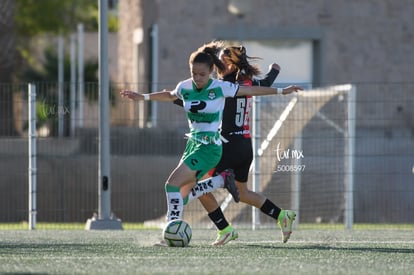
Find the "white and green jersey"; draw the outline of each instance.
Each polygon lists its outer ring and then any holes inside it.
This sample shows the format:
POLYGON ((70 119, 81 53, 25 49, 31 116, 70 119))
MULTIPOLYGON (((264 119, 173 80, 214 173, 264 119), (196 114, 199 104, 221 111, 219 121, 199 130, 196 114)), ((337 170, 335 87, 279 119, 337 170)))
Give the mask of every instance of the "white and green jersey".
POLYGON ((183 101, 183 106, 187 114, 190 130, 192 135, 202 132, 218 132, 221 124, 224 106, 226 97, 235 97, 239 88, 238 84, 214 79, 210 79, 207 85, 202 90, 198 90, 192 80, 193 79, 188 79, 179 83, 173 92, 173 94, 183 101))

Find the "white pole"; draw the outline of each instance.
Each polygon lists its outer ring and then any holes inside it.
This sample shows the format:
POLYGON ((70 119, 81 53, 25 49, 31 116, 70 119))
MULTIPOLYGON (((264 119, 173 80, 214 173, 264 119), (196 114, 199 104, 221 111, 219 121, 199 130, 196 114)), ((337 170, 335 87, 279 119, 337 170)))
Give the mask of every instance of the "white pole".
POLYGON ((71 34, 70 47, 70 57, 71 61, 70 70, 70 120, 70 135, 73 137, 75 133, 76 123, 75 111, 76 109, 76 38, 75 34, 71 34))
POLYGON ((99 218, 104 219, 109 219, 111 206, 110 205, 110 147, 109 139, 110 135, 109 130, 109 84, 108 61, 108 47, 107 8, 107 1, 101 0, 99 2, 100 7, 99 34, 99 101, 100 105, 99 142, 99 190, 99 218))
MULTIPOLYGON (((154 23, 151 34, 152 40, 152 89, 151 87, 152 92, 157 92, 158 90, 158 61, 159 63, 158 49, 159 45, 158 44, 158 25, 154 23)), ((151 101, 152 106, 151 109, 152 115, 151 119, 151 123, 152 127, 157 127, 158 107, 157 101, 151 101)))
POLYGON ((78 120, 77 125, 81 128, 83 127, 84 117, 84 54, 84 31, 83 24, 78 24, 77 28, 78 32, 78 120))
POLYGON ((36 218, 37 214, 36 207, 36 179, 37 175, 36 158, 36 90, 34 84, 28 84, 28 94, 29 110, 28 114, 29 116, 28 120, 29 124, 28 134, 29 164, 28 170, 29 178, 29 215, 29 230, 34 230, 36 227, 36 218))
MULTIPOLYGON (((298 214, 300 209, 300 202, 301 180, 301 171, 296 171, 298 172, 293 172, 292 177, 292 210, 293 210, 298 214)), ((295 137, 294 142, 294 149, 297 150, 302 151, 302 134, 300 133, 295 137)), ((294 158, 292 164, 296 167, 300 167, 302 164, 301 158, 294 158)), ((297 228, 299 224, 299 220, 300 216, 301 215, 297 215, 295 219, 294 228, 297 228)))
POLYGON ((95 218, 89 219, 86 225, 86 229, 122 229, 121 221, 111 216, 111 203, 110 199, 111 191, 110 160, 110 137, 109 96, 108 43, 108 27, 107 22, 108 4, 106 0, 99 0, 99 102, 100 106, 99 111, 99 158, 98 181, 98 196, 99 203, 98 216, 98 220, 95 218))
POLYGON ((353 84, 348 95, 348 141, 347 164, 347 177, 345 195, 345 223, 346 229, 352 229, 354 220, 354 209, 353 202, 354 180, 354 163, 355 145, 356 123, 356 88, 353 84))
MULTIPOLYGON (((142 67, 142 61, 140 58, 140 45, 142 44, 144 37, 144 32, 142 28, 134 29, 133 36, 133 55, 132 53, 133 59, 132 78, 137 84, 137 88, 138 90, 142 89, 142 85, 140 81, 140 75, 142 67)), ((137 103, 133 102, 132 104, 138 108, 138 128, 142 128, 146 127, 145 109, 146 103, 143 101, 138 101, 137 103)), ((136 115, 132 115, 133 118, 136 115)))
POLYGON ((58 38, 58 105, 57 109, 58 113, 58 136, 61 137, 63 136, 64 126, 64 122, 63 118, 64 114, 63 109, 64 100, 63 95, 64 73, 64 45, 63 47, 64 40, 61 34, 58 38))
MULTIPOLYGON (((252 192, 259 192, 260 180, 260 157, 259 152, 261 132, 260 127, 260 111, 259 113, 260 105, 260 97, 253 96, 253 117, 252 115, 253 122, 252 128, 253 132, 253 138, 252 143, 254 155, 253 165, 252 186, 252 192)), ((255 230, 260 224, 259 209, 253 206, 252 209, 252 229, 255 230)))

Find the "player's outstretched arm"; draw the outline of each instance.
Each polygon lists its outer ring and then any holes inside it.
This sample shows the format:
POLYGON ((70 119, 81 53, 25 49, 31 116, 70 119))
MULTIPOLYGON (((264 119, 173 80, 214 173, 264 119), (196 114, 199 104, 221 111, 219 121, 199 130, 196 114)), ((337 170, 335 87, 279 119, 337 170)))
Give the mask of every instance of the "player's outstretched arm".
POLYGON ((303 88, 297 85, 291 85, 284 88, 277 88, 254 86, 240 86, 238 91, 237 96, 244 96, 248 95, 257 96, 271 95, 280 94, 285 95, 303 90, 303 88))
POLYGON ((253 79, 253 86, 261 86, 270 87, 273 83, 276 78, 280 72, 281 68, 280 67, 277 63, 274 63, 269 65, 269 69, 267 73, 264 78, 260 79, 253 79))
POLYGON ((162 91, 149 94, 141 94, 135 91, 127 90, 121 90, 120 93, 121 96, 127 98, 134 100, 144 100, 149 101, 147 100, 162 101, 173 101, 177 99, 178 98, 174 95, 173 95, 171 91, 162 90, 164 91, 162 91))

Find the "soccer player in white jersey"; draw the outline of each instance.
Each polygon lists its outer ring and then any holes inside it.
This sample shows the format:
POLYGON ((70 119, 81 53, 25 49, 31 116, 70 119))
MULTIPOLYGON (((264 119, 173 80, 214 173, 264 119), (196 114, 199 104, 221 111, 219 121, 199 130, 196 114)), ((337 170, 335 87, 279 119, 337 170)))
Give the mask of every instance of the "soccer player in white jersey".
POLYGON ((167 220, 182 219, 185 195, 181 194, 180 190, 182 186, 187 185, 192 186, 220 161, 222 153, 222 145, 219 132, 226 98, 230 97, 250 95, 258 96, 275 94, 279 93, 286 94, 303 90, 300 86, 293 85, 280 89, 276 89, 268 87, 248 86, 241 86, 232 83, 211 78, 214 69, 224 70, 224 65, 219 59, 217 55, 221 48, 222 42, 212 42, 201 47, 190 55, 189 63, 191 78, 180 82, 173 91, 164 91, 148 94, 141 94, 135 91, 125 90, 120 91, 121 96, 134 100, 174 101, 181 98, 186 113, 190 131, 186 147, 181 159, 176 168, 172 171, 165 184, 165 188, 167 200, 167 220))
MULTIPOLYGON (((247 186, 249 171, 253 158, 253 151, 249 125, 252 96, 238 96, 234 98, 227 98, 226 100, 221 129, 221 134, 224 139, 222 158, 215 168, 208 173, 211 175, 216 175, 229 168, 234 172, 234 177, 239 193, 239 197, 241 202, 257 207, 263 213, 274 219, 280 227, 282 235, 282 240, 285 244, 290 237, 292 230, 292 225, 296 215, 295 211, 282 209, 261 193, 249 190, 247 186)), ((243 85, 271 86, 279 73, 281 67, 277 64, 272 64, 269 71, 263 79, 253 78, 261 73, 257 66, 250 64, 249 60, 255 60, 260 58, 247 56, 245 46, 228 46, 221 51, 219 56, 221 60, 226 66, 226 70, 219 74, 220 79, 243 85)), ((220 207, 214 197, 211 193, 203 194, 196 188, 200 185, 205 185, 205 181, 200 181, 196 185, 192 190, 192 197, 198 197, 204 207, 208 212, 209 217, 218 229, 216 239, 212 245, 224 245, 230 241, 238 238, 238 233, 226 219, 220 207)), ((212 177, 206 181, 212 181, 216 177, 212 177)))

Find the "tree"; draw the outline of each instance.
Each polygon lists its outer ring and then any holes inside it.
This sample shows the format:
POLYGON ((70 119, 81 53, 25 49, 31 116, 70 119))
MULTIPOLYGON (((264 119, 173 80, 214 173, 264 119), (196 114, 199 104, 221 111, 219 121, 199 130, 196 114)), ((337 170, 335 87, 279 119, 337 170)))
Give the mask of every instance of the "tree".
MULTIPOLYGON (((75 31, 78 23, 83 23, 86 31, 96 31, 98 28, 98 1, 94 0, 0 0, 0 43, 1 47, 0 56, 0 136, 5 135, 15 135, 16 131, 14 127, 13 112, 13 90, 10 84, 12 81, 19 82, 19 77, 30 67, 31 59, 31 55, 28 42, 32 37, 42 34, 60 34, 65 35, 75 31)), ((110 31, 117 31, 117 21, 116 16, 110 14, 109 21, 109 25, 110 31)))
MULTIPOLYGON (((57 54, 54 48, 50 47, 44 50, 45 59, 42 68, 34 67, 29 67, 21 74, 21 81, 26 82, 37 83, 39 88, 37 92, 37 128, 45 124, 49 128, 51 136, 58 136, 58 118, 56 104, 58 100, 57 96, 58 82, 57 76, 58 58, 57 54)), ((88 100, 98 100, 98 86, 93 84, 98 82, 97 74, 98 70, 98 62, 94 60, 88 60, 85 62, 84 73, 84 78, 85 84, 89 86, 85 95, 88 100)), ((69 103, 70 99, 70 74, 66 73, 64 76, 63 95, 64 101, 69 103)), ((70 57, 65 54, 63 62, 64 72, 70 72, 70 57)), ((69 121, 65 122, 67 128, 63 130, 69 135, 69 121)), ((61 106, 61 111, 66 112, 68 107, 65 103, 65 106, 61 106)), ((23 125, 23 129, 26 129, 28 125, 23 125)))
POLYGON ((15 6, 15 0, 2 0, 0 4, 0 42, 1 48, 0 53, 0 136, 7 135, 14 135, 15 131, 13 123, 13 92, 10 85, 3 85, 2 83, 7 83, 11 82, 13 69, 14 68, 15 44, 14 25, 13 14, 15 6))
POLYGON ((82 22, 85 26, 85 30, 94 30, 96 24, 95 22, 94 15, 98 9, 96 0, 40 0, 17 0, 15 18, 17 25, 17 32, 19 36, 32 37, 39 34, 49 33, 54 34, 64 34, 76 30, 77 23, 82 22))
MULTIPOLYGON (((75 31, 78 23, 83 23, 86 31, 98 31, 98 0, 16 0, 16 9, 15 18, 17 25, 17 31, 20 36, 32 37, 39 34, 49 33, 56 34, 66 34, 75 31)), ((109 31, 117 31, 118 25, 116 16, 113 14, 109 14, 108 19, 108 25, 109 31)))
MULTIPOLYGON (((35 36, 44 34, 61 35, 66 35, 75 32, 79 23, 83 23, 85 31, 98 31, 98 0, 15 0, 16 6, 14 17, 16 24, 16 28, 18 37, 19 45, 18 51, 22 61, 14 74, 19 75, 28 70, 28 67, 33 66, 31 56, 29 40, 35 36)), ((115 14, 110 14, 108 18, 108 25, 109 31, 117 31, 118 25, 118 21, 115 14)))

